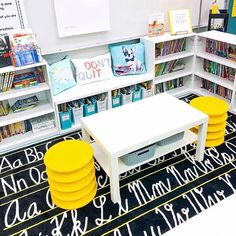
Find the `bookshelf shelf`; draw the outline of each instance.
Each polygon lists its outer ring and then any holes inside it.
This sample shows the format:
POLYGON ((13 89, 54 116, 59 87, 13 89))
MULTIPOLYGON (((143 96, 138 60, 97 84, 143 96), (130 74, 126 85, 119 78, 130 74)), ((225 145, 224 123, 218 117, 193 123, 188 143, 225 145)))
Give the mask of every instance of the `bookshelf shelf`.
POLYGON ((236 62, 216 55, 205 52, 199 52, 201 53, 197 53, 196 56, 201 58, 216 62, 217 63, 230 67, 234 69, 236 69, 236 62))
POLYGON ((45 130, 35 133, 32 132, 32 131, 7 138, 2 140, 0 146, 0 153, 7 152, 8 152, 13 149, 24 146, 42 141, 50 137, 54 137, 58 135, 59 133, 57 128, 52 128, 50 129, 45 130), (8 145, 11 144, 11 146, 8 145))
POLYGON ((202 78, 207 80, 224 87, 229 89, 232 90, 234 89, 234 81, 231 81, 225 78, 220 77, 206 72, 196 72, 195 75, 202 78))
POLYGON ((78 86, 76 86, 59 94, 56 96, 54 96, 54 103, 59 104, 71 101, 82 98, 87 97, 106 92, 116 89, 140 83, 147 81, 153 80, 153 76, 147 73, 148 74, 135 75, 116 77, 111 79, 98 82, 91 83, 86 85, 78 86))
POLYGON ((190 70, 185 70, 187 69, 175 72, 170 73, 156 77, 155 78, 154 84, 157 84, 165 82, 176 79, 176 78, 185 77, 193 74, 194 73, 190 70))
POLYGON ((36 117, 51 113, 55 112, 54 111, 53 107, 46 100, 44 101, 40 101, 37 105, 37 106, 31 109, 19 112, 13 113, 12 111, 6 116, 1 116, 0 119, 0 127, 7 125, 25 120, 36 117))
POLYGON ((174 53, 170 55, 158 57, 159 58, 155 59, 155 64, 159 64, 167 62, 172 60, 176 60, 189 57, 194 56, 194 53, 186 51, 182 51, 184 52, 174 53))
POLYGON ((167 41, 170 41, 178 39, 187 38, 193 37, 193 38, 197 35, 194 33, 178 35, 172 35, 168 32, 167 32, 165 33, 164 34, 164 35, 156 37, 150 37, 146 36, 141 38, 144 40, 150 41, 153 45, 153 43, 155 44, 167 41))
POLYGON ((43 66, 47 65, 47 63, 44 59, 43 61, 39 63, 33 64, 28 65, 19 67, 9 66, 1 68, 0 69, 0 74, 8 72, 14 72, 21 71, 37 67, 42 66, 43 66))
POLYGON ((177 88, 166 91, 167 93, 176 97, 179 97, 190 94, 192 92, 192 88, 191 90, 188 86, 183 86, 178 88, 177 88))
POLYGON ((1 101, 10 99, 14 98, 28 95, 45 91, 50 90, 50 88, 48 84, 46 83, 41 83, 35 86, 19 89, 13 89, 9 91, 1 93, 0 94, 0 99, 1 101))

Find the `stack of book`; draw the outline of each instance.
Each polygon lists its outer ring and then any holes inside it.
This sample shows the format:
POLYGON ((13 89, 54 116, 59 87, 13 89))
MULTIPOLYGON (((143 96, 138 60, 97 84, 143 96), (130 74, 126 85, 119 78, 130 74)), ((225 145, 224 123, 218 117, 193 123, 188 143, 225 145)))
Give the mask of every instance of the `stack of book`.
POLYGON ((173 72, 180 71, 178 70, 183 70, 185 68, 185 64, 180 60, 172 60, 174 61, 164 62, 166 63, 156 64, 155 67, 155 75, 156 77, 162 75, 173 72))
POLYGON ((164 56, 175 53, 181 52, 185 50, 186 40, 186 38, 181 38, 183 39, 180 39, 169 41, 162 42, 155 45, 155 56, 156 58, 160 56, 164 56))
POLYGON ((8 115, 10 111, 10 107, 8 101, 0 101, 0 116, 4 116, 8 115))
POLYGON ((29 109, 30 109, 36 106, 38 102, 38 99, 36 95, 34 95, 34 96, 23 99, 18 100, 13 104, 11 108, 13 112, 17 112, 22 111, 29 109))
POLYGON ((164 83, 157 84, 156 89, 156 94, 171 90, 179 87, 181 87, 185 84, 184 83, 182 76, 181 78, 179 78, 172 80, 168 81, 164 83))
POLYGON ((4 92, 9 91, 12 87, 14 77, 15 73, 16 72, 8 72, 0 74, 0 92, 4 92))
POLYGON ((231 99, 232 97, 232 90, 226 88, 222 86, 216 84, 212 82, 201 78, 200 81, 200 87, 205 89, 212 93, 217 94, 227 99, 231 99))
POLYGON ((224 57, 234 61, 236 61, 236 46, 234 45, 232 45, 222 42, 210 39, 206 39, 206 46, 205 51, 209 53, 214 54, 218 56, 224 57))
POLYGON ((55 124, 53 114, 48 114, 46 115, 30 119, 30 125, 31 123, 33 133, 40 132, 40 131, 52 128, 56 127, 55 126, 55 124))
POLYGON ((225 66, 215 62, 204 59, 204 62, 203 67, 205 72, 209 72, 210 73, 229 80, 234 81, 235 77, 235 69, 225 66))
POLYGON ((8 125, 1 127, 0 128, 0 142, 3 139, 11 137, 19 134, 23 134, 27 132, 31 131, 31 126, 28 120, 20 122, 19 122, 8 125))

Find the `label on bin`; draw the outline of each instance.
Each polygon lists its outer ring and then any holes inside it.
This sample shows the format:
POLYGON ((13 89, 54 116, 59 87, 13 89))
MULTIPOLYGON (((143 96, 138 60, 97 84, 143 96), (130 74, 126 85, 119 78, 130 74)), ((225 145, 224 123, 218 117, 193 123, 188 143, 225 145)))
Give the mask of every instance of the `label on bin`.
POLYGON ((70 118, 69 113, 66 113, 62 115, 62 120, 63 122, 69 120, 70 118))
POLYGON ((134 98, 136 99, 140 98, 140 92, 139 91, 134 93, 134 98))
POLYGON ((119 98, 113 98, 113 105, 115 105, 119 104, 120 101, 119 98))
POLYGON ((95 107, 94 104, 92 104, 88 106, 87 109, 89 113, 94 112, 95 107))

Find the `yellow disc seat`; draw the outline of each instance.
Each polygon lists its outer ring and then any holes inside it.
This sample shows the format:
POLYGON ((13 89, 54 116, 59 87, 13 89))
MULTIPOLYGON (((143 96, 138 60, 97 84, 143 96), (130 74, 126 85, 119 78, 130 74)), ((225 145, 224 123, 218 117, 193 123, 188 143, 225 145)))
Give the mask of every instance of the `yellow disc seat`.
POLYGON ((83 141, 77 140, 68 140, 56 144, 49 149, 46 153, 44 158, 44 162, 46 166, 46 172, 48 176, 49 187, 51 196, 54 203, 59 207, 65 209, 75 209, 86 205, 96 196, 97 187, 94 164, 93 154, 93 150, 91 146, 87 143, 83 141))
MULTIPOLYGON (((224 138, 226 125, 226 121, 228 117, 227 112, 229 108, 229 105, 224 101, 218 98, 214 97, 206 97, 202 97, 194 98, 194 99, 190 101, 190 105, 199 110, 203 112, 209 116, 207 133, 205 146, 208 147, 212 147, 217 146, 223 143, 224 142, 224 138)), ((191 129, 193 132, 197 133, 199 128, 200 127, 196 127, 191 129)))

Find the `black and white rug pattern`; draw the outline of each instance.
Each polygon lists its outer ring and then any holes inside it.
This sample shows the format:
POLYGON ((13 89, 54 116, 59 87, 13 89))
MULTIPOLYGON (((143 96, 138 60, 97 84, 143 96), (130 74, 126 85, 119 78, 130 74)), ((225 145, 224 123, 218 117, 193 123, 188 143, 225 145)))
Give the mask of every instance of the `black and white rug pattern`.
MULTIPOLYGON (((81 132, 75 133, 9 153, 0 157, 0 202, 1 206, 0 217, 1 226, 0 235, 43 236, 66 236, 89 235, 95 236, 99 235, 130 236, 159 236, 178 225, 236 192, 236 138, 235 134, 236 128, 236 116, 229 113, 226 131, 225 143, 216 148, 205 149, 205 156, 203 162, 198 162, 194 159, 195 149, 195 144, 189 145, 149 163, 121 175, 120 179, 122 204, 113 204, 110 197, 109 179, 97 163, 95 164, 98 190, 95 199, 84 207, 76 210, 64 210, 55 206, 51 200, 43 158, 46 150, 58 142, 70 139, 82 139, 81 132)), ((193 96, 183 98, 188 102, 193 96)))

